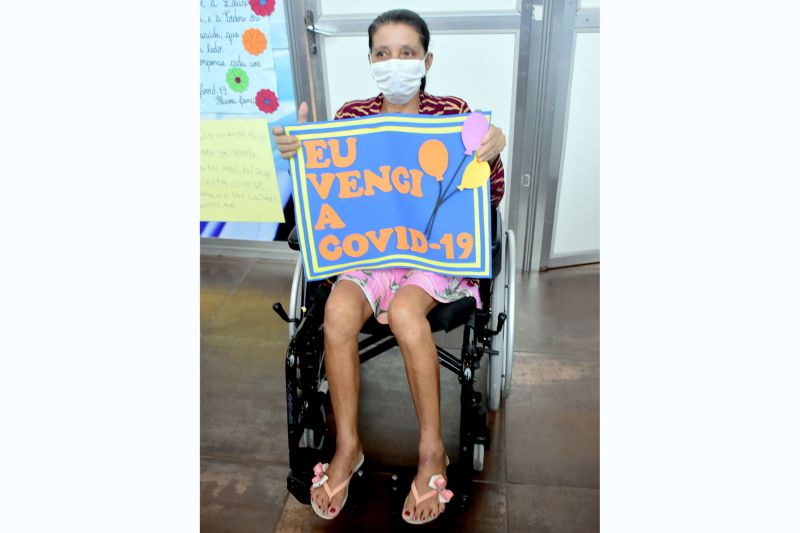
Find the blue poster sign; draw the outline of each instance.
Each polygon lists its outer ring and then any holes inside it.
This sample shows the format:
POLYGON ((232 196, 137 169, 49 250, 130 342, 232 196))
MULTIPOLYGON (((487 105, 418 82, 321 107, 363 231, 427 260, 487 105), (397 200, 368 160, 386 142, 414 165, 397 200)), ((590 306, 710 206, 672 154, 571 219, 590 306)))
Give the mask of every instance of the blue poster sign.
POLYGON ((290 163, 297 226, 307 279, 323 279, 351 269, 375 269, 395 267, 416 268, 452 276, 491 277, 491 241, 489 190, 489 164, 477 160, 476 141, 488 127, 490 113, 473 113, 461 115, 433 116, 397 114, 384 114, 360 118, 288 126, 285 133, 298 136, 301 147, 290 163))

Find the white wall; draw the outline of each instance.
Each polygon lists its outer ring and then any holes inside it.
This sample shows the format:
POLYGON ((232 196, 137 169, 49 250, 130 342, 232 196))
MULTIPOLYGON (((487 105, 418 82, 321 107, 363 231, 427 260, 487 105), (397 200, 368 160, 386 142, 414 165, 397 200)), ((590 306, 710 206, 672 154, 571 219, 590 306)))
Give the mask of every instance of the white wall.
POLYGON ((554 234, 551 249, 551 256, 598 251, 600 247, 599 238, 599 39, 599 33, 577 33, 576 38, 572 79, 568 104, 568 119, 566 127, 566 138, 554 225, 554 234))
MULTIPOLYGON (((492 111, 492 122, 505 132, 507 139, 507 147, 501 154, 506 170, 506 192, 510 189, 509 184, 513 121, 512 113, 515 101, 517 40, 516 34, 432 34, 429 50, 433 55, 433 63, 427 75, 426 92, 436 95, 454 95, 465 99, 473 110, 479 109, 492 111)), ((331 120, 336 110, 346 101, 376 96, 379 92, 370 74, 368 58, 368 41, 365 27, 364 36, 325 37, 322 41, 327 93, 327 104, 331 120)), ((503 215, 507 215, 507 202, 503 202, 503 215)))
POLYGON ((388 10, 400 8, 408 9, 422 14, 427 13, 456 12, 471 12, 513 10, 518 9, 518 0, 434 0, 405 0, 401 3, 394 0, 320 0, 322 15, 347 15, 364 14, 375 15, 388 10))

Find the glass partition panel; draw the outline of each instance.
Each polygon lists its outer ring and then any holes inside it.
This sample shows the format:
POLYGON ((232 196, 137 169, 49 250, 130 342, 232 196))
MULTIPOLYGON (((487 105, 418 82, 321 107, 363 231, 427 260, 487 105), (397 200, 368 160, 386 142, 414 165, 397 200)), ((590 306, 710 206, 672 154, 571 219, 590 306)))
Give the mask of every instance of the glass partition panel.
POLYGON ((576 37, 573 70, 568 105, 568 119, 566 127, 566 140, 556 209, 554 233, 551 256, 589 252, 599 250, 599 47, 599 33, 577 33, 576 37))

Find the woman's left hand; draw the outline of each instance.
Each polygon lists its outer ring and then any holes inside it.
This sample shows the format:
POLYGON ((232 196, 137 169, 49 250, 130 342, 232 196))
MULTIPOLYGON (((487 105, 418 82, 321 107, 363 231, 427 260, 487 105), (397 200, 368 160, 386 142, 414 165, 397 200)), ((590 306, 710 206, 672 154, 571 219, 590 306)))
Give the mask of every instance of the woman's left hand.
POLYGON ((489 129, 481 141, 481 145, 478 150, 478 160, 492 163, 499 155, 506 145, 506 138, 502 130, 494 125, 490 125, 489 129))

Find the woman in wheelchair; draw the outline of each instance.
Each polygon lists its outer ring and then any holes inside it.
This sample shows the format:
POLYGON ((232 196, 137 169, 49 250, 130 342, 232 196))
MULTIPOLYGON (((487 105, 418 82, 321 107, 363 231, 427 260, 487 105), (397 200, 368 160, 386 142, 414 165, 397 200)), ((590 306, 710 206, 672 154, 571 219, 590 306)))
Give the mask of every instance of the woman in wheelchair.
MULTIPOLYGON (((336 452, 326 471, 317 471, 311 491, 312 508, 322 518, 330 519, 341 513, 350 477, 360 467, 363 457, 357 426, 360 368, 358 352, 358 334, 372 314, 379 323, 387 324, 396 338, 403 357, 409 386, 419 424, 418 469, 402 511, 403 519, 414 524, 430 521, 441 513, 450 492, 445 489, 446 460, 440 422, 439 365, 436 348, 427 315, 439 302, 448 303, 471 295, 482 306, 476 280, 446 276, 414 269, 394 268, 385 270, 351 271, 339 276, 327 301, 324 314, 324 362, 336 427, 336 452)), ((406 10, 392 10, 379 15, 368 28, 370 66, 381 94, 373 98, 348 102, 335 113, 335 120, 384 113, 402 113, 436 115, 461 114, 471 112, 465 101, 456 97, 436 97, 425 92, 425 75, 434 60, 428 50, 430 34, 425 21, 416 13, 406 10)), ((495 208, 504 194, 504 171, 499 156, 506 144, 505 134, 498 128, 491 125, 478 151, 478 159, 490 163, 491 203, 495 208)), ((296 137, 285 135, 279 126, 272 129, 283 159, 294 157, 300 146, 296 137)), ((304 122, 307 116, 307 105, 303 101, 298 110, 298 120, 304 122)))

